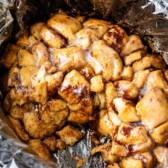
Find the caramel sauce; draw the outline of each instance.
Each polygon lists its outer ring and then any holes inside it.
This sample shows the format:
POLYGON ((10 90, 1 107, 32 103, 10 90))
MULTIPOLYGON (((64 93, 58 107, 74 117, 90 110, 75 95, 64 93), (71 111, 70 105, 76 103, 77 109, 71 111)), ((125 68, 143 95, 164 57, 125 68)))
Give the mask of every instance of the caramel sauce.
POLYGON ((60 91, 62 92, 66 91, 64 92, 72 93, 72 91, 75 95, 76 96, 79 98, 83 98, 87 95, 88 95, 90 91, 89 90, 86 85, 84 85, 82 84, 80 88, 76 85, 71 86, 71 85, 66 86, 62 87, 61 87, 60 91))
POLYGON ((131 132, 133 129, 134 128, 128 127, 123 127, 122 130, 122 134, 126 136, 127 137, 129 137, 131 132))

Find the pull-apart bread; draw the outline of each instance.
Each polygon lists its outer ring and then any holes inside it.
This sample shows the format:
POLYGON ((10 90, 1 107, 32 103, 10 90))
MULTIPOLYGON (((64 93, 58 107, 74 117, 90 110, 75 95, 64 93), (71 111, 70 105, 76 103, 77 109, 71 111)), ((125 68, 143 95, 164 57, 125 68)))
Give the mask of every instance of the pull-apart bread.
POLYGON ((84 17, 71 17, 63 13, 57 13, 45 23, 37 23, 31 26, 29 31, 25 32, 17 41, 16 44, 9 45, 5 53, 2 57, 1 62, 5 68, 9 70, 6 89, 7 93, 3 103, 3 107, 13 128, 22 141, 26 142, 35 152, 39 156, 45 159, 51 159, 51 152, 64 149, 67 146, 72 146, 81 139, 84 135, 79 129, 81 125, 94 125, 94 129, 100 137, 105 136, 109 138, 108 142, 103 144, 99 143, 92 149, 91 154, 101 153, 104 160, 108 164, 108 168, 152 168, 163 161, 168 151, 167 145, 168 143, 168 71, 165 63, 161 56, 148 53, 148 50, 138 35, 128 35, 121 27, 106 21, 91 18, 86 20, 84 17))

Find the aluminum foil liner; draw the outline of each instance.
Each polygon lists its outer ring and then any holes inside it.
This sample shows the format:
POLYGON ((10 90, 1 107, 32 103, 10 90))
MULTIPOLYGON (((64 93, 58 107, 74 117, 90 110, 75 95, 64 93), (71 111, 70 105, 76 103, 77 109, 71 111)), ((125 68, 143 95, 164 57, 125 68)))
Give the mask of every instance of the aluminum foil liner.
MULTIPOLYGON (((42 19, 45 20, 51 15, 60 9, 65 11, 72 15, 80 14, 89 17, 94 17, 111 21, 120 25, 123 27, 129 28, 130 32, 138 33, 140 35, 153 41, 153 52, 157 52, 162 53, 168 64, 168 0, 86 0, 84 1, 78 0, 9 0, 0 0, 0 54, 2 53, 8 43, 12 42, 30 26, 34 22, 42 19)), ((0 167, 5 168, 73 168, 77 167, 90 168, 105 168, 106 166, 102 158, 98 154, 94 157, 90 157, 90 151, 94 146, 91 141, 90 134, 91 136, 91 131, 86 129, 83 127, 80 128, 85 135, 84 139, 80 141, 73 147, 69 147, 62 151, 57 152, 54 154, 55 162, 46 161, 37 157, 34 154, 28 146, 20 141, 10 126, 1 108, 0 109, 0 167), (82 167, 78 162, 82 159, 83 163, 82 167)), ((157 167, 159 168, 168 168, 168 154, 165 154, 164 162, 157 167)), ((102 144, 107 141, 106 137, 101 139, 102 144)), ((0 99, 2 95, 0 91, 0 99)), ((0 65, 0 71, 2 70, 0 65)), ((2 74, 0 74, 0 79, 2 74)))

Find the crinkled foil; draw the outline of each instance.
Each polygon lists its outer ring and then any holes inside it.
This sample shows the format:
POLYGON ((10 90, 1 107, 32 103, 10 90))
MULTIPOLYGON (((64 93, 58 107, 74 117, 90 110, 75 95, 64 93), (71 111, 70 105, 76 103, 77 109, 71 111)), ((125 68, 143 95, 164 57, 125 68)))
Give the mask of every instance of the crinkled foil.
MULTIPOLYGON (((0 53, 2 53, 8 43, 13 41, 30 26, 33 22, 41 20, 41 18, 46 19, 55 12, 61 9, 71 14, 78 14, 90 17, 94 17, 108 20, 127 28, 132 32, 137 33, 143 37, 151 39, 154 42, 153 51, 162 53, 168 64, 168 0, 87 0, 83 1, 79 0, 10 0, 0 0, 0 53)), ((3 113, 2 109, 0 109, 0 167, 5 168, 74 168, 79 165, 78 160, 83 159, 83 168, 105 168, 106 166, 102 158, 98 154, 94 157, 90 157, 90 151, 93 147, 90 136, 91 134, 90 130, 86 130, 85 128, 81 128, 81 130, 86 136, 73 147, 69 147, 62 151, 57 152, 54 154, 55 162, 46 161, 35 156, 34 154, 27 145, 21 142, 10 127, 8 121, 3 113)), ((159 168, 168 168, 168 154, 166 154, 164 162, 157 167, 159 168)), ((0 91, 0 98, 2 97, 0 91)), ((0 66, 0 72, 2 70, 0 66)), ((102 139, 104 142, 106 139, 102 139)))
POLYGON ((145 37, 150 38, 153 42, 154 46, 153 47, 154 51, 157 52, 162 53, 163 57, 168 65, 168 1, 166 0, 137 0, 139 1, 134 0, 137 2, 132 4, 129 8, 129 10, 125 13, 123 18, 120 18, 117 20, 121 25, 124 24, 131 27, 133 31, 145 37))

